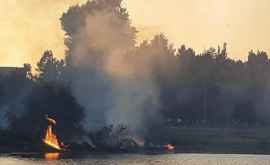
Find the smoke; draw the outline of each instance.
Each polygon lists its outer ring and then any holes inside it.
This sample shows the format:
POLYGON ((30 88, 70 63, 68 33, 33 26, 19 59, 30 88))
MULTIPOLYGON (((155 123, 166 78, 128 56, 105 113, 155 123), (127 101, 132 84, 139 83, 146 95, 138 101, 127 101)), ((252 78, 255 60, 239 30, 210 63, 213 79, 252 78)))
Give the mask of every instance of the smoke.
POLYGON ((68 66, 72 68, 70 76, 72 92, 77 100, 86 110, 86 117, 84 123, 85 128, 88 130, 98 129, 107 125, 114 125, 123 124, 128 126, 131 131, 136 132, 143 132, 158 115, 159 103, 159 92, 152 73, 153 66, 148 63, 144 62, 143 57, 136 58, 134 51, 135 47, 136 29, 131 27, 127 14, 120 5, 121 1, 105 0, 89 2, 84 6, 73 8, 63 15, 62 20, 63 27, 69 35, 69 52, 67 58, 68 66), (82 20, 79 24, 74 22, 74 18, 82 20))

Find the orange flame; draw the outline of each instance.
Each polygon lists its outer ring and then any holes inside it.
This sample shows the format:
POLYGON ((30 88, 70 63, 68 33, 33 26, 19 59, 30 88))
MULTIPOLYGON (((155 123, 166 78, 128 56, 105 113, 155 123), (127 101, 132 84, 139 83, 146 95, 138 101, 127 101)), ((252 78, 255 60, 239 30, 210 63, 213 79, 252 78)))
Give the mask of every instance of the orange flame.
POLYGON ((175 148, 175 146, 171 144, 167 144, 163 146, 169 151, 173 151, 175 148))
POLYGON ((60 151, 61 149, 62 151, 62 149, 59 142, 57 137, 56 134, 53 133, 53 125, 56 125, 56 121, 54 119, 47 117, 45 118, 48 120, 49 124, 47 129, 46 132, 45 138, 43 140, 44 143, 53 148, 60 151))
POLYGON ((47 160, 58 160, 60 157, 60 153, 45 153, 44 158, 47 160))

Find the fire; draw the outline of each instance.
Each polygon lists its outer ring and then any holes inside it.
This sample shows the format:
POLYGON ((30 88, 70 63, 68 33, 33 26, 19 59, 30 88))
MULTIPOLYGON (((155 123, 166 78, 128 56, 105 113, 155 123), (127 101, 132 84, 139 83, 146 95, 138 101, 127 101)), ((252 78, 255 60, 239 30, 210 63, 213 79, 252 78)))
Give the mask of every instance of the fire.
POLYGON ((45 138, 43 140, 44 143, 53 148, 60 151, 61 150, 62 150, 61 146, 56 135, 53 131, 53 125, 56 125, 56 121, 54 119, 47 117, 46 118, 48 121, 48 129, 47 127, 45 138))
POLYGON ((60 153, 45 153, 44 158, 47 160, 58 160, 60 157, 60 153))
POLYGON ((163 146, 169 151, 173 151, 175 148, 175 146, 171 144, 167 144, 163 146))

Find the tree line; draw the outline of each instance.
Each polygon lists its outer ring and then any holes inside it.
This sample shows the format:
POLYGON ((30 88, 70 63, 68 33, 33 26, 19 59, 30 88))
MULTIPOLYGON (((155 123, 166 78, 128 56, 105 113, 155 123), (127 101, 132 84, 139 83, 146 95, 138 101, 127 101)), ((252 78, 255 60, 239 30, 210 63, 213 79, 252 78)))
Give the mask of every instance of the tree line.
MULTIPOLYGON (((98 68, 112 50, 122 50, 126 48, 120 59, 112 59, 117 61, 121 60, 120 64, 125 63, 135 69, 133 73, 143 80, 146 75, 151 77, 151 82, 155 83, 158 93, 159 102, 157 108, 162 117, 160 123, 166 124, 166 122, 188 126, 204 125, 209 126, 269 126, 270 113, 269 109, 270 95, 270 85, 269 81, 270 69, 270 61, 266 52, 262 51, 249 51, 247 61, 235 60, 228 56, 226 43, 216 48, 212 47, 200 53, 184 45, 176 48, 171 45, 165 35, 161 34, 154 36, 152 40, 143 42, 138 45, 135 44, 136 34, 136 28, 131 26, 127 10, 121 6, 121 0, 94 0, 80 6, 72 6, 61 18, 62 27, 66 33, 66 45, 68 49, 66 53, 65 59, 58 59, 54 56, 52 51, 45 51, 33 70, 28 63, 24 67, 27 73, 24 78, 18 77, 15 72, 9 75, 0 77, 0 115, 2 119, 2 129, 7 125, 12 130, 21 130, 22 135, 30 132, 33 136, 38 136, 45 126, 43 118, 45 113, 59 119, 57 128, 61 136, 68 138, 72 129, 76 134, 81 134, 84 130, 81 122, 85 116, 85 107, 79 103, 72 93, 73 80, 80 78, 75 76, 84 68, 80 68, 86 60, 78 61, 77 54, 83 54, 90 62, 85 67, 91 68, 79 73, 84 77, 88 76, 90 82, 98 75, 102 75, 104 71, 98 68), (95 30, 95 26, 100 27, 100 25, 91 24, 92 17, 90 17, 90 28, 88 24, 89 14, 96 16, 95 12, 103 14, 98 18, 104 24, 116 26, 108 30, 104 29, 109 34, 113 33, 112 39, 95 38, 95 33, 90 32, 89 36, 85 35, 81 38, 79 30, 91 28, 95 30), (108 16, 113 19, 103 19, 108 16), (33 122, 37 126, 32 128, 33 122), (82 42, 82 38, 87 40, 82 42)), ((111 86, 105 83, 103 91, 111 86)), ((147 113, 158 110, 150 108, 147 113)))

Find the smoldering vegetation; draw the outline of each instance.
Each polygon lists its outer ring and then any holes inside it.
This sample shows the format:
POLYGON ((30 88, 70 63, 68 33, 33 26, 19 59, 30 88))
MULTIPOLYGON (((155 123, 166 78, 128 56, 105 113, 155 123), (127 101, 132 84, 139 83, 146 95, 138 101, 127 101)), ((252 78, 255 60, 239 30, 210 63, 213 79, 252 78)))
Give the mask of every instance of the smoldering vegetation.
POLYGON ((77 140, 86 135, 90 137, 100 137, 92 133, 108 128, 112 129, 120 125, 128 129, 129 136, 148 138, 158 128, 169 125, 186 126, 227 127, 242 127, 246 126, 253 127, 268 127, 270 123, 269 103, 270 87, 269 83, 270 63, 266 51, 250 51, 248 55, 248 61, 235 61, 228 56, 226 43, 216 48, 212 47, 201 53, 197 53, 184 45, 177 49, 172 46, 163 34, 157 34, 152 40, 136 45, 136 28, 132 26, 127 10, 121 6, 121 0, 92 0, 81 6, 72 6, 61 18, 62 29, 66 32, 65 42, 67 49, 65 59, 61 60, 55 58, 51 51, 45 51, 35 68, 38 75, 32 74, 30 65, 25 65, 25 76, 19 76, 16 71, 2 76, 0 67, 0 123, 1 129, 34 141, 39 141, 44 134, 45 126, 44 115, 48 115, 58 120, 56 130, 63 141, 77 140))

